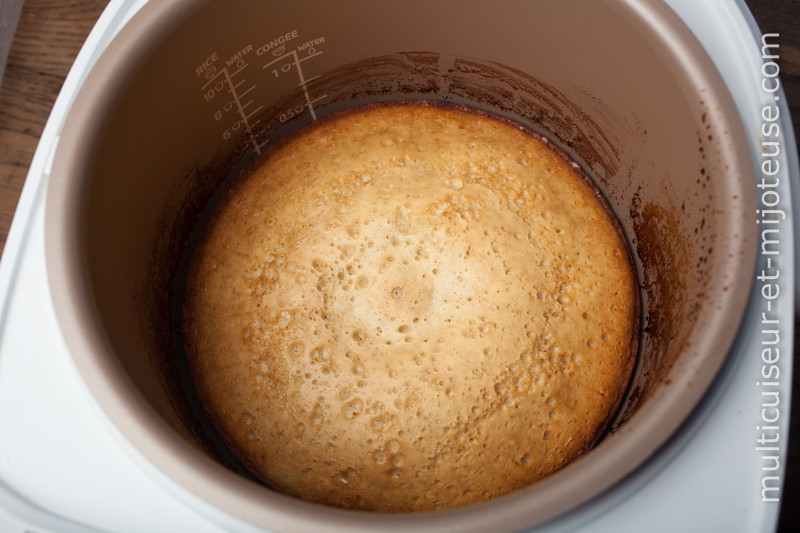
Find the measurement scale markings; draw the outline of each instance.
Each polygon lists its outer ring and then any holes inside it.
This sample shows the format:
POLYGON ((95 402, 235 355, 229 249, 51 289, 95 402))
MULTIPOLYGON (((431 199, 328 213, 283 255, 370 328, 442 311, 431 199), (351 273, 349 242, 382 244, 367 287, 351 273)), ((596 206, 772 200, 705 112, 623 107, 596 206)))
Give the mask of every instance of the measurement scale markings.
POLYGON ((297 52, 293 51, 278 57, 274 60, 267 64, 263 66, 262 65, 262 69, 265 69, 274 64, 281 61, 287 57, 291 55, 295 55, 296 57, 296 53, 297 52))
MULTIPOLYGON (((221 70, 225 75, 230 91, 238 108, 239 113, 242 118, 242 124, 244 125, 257 154, 261 154, 260 146, 258 144, 252 132, 252 127, 249 123, 248 118, 253 114, 245 115, 244 108, 252 102, 252 100, 243 106, 241 105, 240 97, 236 92, 236 88, 244 82, 244 80, 235 86, 233 85, 232 78, 227 72, 227 67, 221 70)), ((240 72, 243 68, 237 70, 234 74, 240 72)))
POLYGON ((249 65, 247 63, 240 68, 231 74, 227 74, 227 68, 222 68, 218 73, 211 77, 205 85, 201 89, 201 91, 205 90, 217 77, 224 74, 227 77, 232 77, 236 75, 249 65))
MULTIPOLYGON (((300 60, 298 58, 296 51, 293 51, 294 58, 298 73, 301 81, 301 85, 303 89, 312 119, 316 120, 317 118, 314 110, 312 104, 303 75, 300 65, 300 60)), ((308 56, 301 61, 303 61, 310 58, 323 53, 321 52, 308 56)))
POLYGON ((240 115, 244 117, 244 112, 238 95, 236 93, 235 88, 230 77, 227 73, 226 69, 222 69, 226 76, 226 79, 230 89, 230 92, 233 96, 236 104, 239 110, 240 115))
POLYGON ((223 69, 208 80, 206 84, 201 88, 201 91, 204 91, 207 87, 213 83, 216 78, 225 73, 225 70, 223 69))
MULTIPOLYGON (((309 101, 309 104, 312 104, 327 97, 327 93, 309 101)), ((321 75, 319 75, 306 80, 306 84, 307 83, 321 77, 321 75)), ((302 86, 303 85, 302 81, 298 86, 302 86)))
MULTIPOLYGON (((244 64, 243 66, 235 71, 231 74, 230 73, 230 77, 232 77, 236 75, 248 66, 248 64, 244 64)), ((222 70, 226 70, 227 72, 227 67, 226 67, 222 70)))
MULTIPOLYGON (((308 92, 306 84, 307 82, 304 78, 300 63, 301 62, 321 54, 323 52, 318 52, 314 54, 311 54, 302 59, 299 59, 296 49, 277 58, 261 68, 265 69, 274 64, 292 55, 300 81, 299 87, 300 85, 302 87, 311 116, 313 120, 317 119, 313 105, 313 103, 308 92)), ((319 98, 314 100, 315 101, 319 100, 319 98)))
MULTIPOLYGON (((244 117, 248 119, 263 108, 263 104, 262 106, 260 106, 246 117, 244 117)), ((255 126, 261 120, 257 121, 252 125, 255 126)))
MULTIPOLYGON (((236 89, 245 83, 246 79, 243 79, 234 85, 232 78, 237 75, 250 65, 246 63, 230 74, 226 66, 222 68, 208 80, 201 90, 204 91, 217 80, 220 76, 224 76, 224 80, 220 83, 227 83, 229 91, 234 100, 222 106, 227 112, 235 102, 238 112, 242 119, 236 122, 232 127, 234 131, 238 130, 239 126, 243 125, 252 143, 257 154, 261 155, 261 148, 270 141, 266 139, 262 144, 258 144, 255 137, 252 132, 255 125, 261 121, 259 120, 252 124, 249 123, 249 119, 264 107, 260 106, 255 110, 249 114, 245 114, 245 108, 252 104, 253 99, 242 106, 241 98, 253 90, 256 86, 252 86, 241 94, 237 94, 236 89)), ((219 87, 215 91, 221 91, 223 87, 219 87)), ((224 137, 229 134, 226 129, 224 137)))
MULTIPOLYGON (((300 62, 305 61, 318 55, 322 54, 322 52, 315 52, 317 53, 307 55, 307 56, 301 59, 299 59, 300 62)), ((296 53, 295 54, 296 56, 296 53)))

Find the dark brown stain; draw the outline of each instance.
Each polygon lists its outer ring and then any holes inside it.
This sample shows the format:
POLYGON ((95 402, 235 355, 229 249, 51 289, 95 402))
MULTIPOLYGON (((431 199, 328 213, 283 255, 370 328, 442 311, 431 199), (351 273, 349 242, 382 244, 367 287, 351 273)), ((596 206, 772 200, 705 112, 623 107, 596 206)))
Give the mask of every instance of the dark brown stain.
POLYGON ((153 347, 150 352, 151 364, 158 369, 162 387, 166 394, 172 409, 181 422, 178 429, 184 431, 184 436, 213 458, 228 468, 252 479, 221 442, 200 405, 190 379, 183 349, 183 338, 180 330, 182 297, 186 266, 196 240, 197 228, 203 226, 210 201, 219 192, 220 184, 230 180, 231 169, 236 169, 241 162, 243 150, 239 149, 230 155, 217 157, 207 167, 187 169, 170 190, 156 225, 152 248, 152 257, 146 280, 137 286, 136 296, 143 333, 153 347))
POLYGON ((643 268, 642 287, 647 296, 646 321, 643 329, 640 368, 625 410, 617 427, 629 419, 638 408, 664 379, 681 351, 669 348, 679 340, 680 328, 697 309, 689 310, 686 277, 691 268, 689 257, 690 250, 678 220, 672 212, 659 205, 651 203, 642 204, 639 190, 631 198, 629 213, 633 223, 636 243, 635 249, 643 268))
MULTIPOLYGON (((325 99, 313 105, 319 117, 362 103, 411 99, 430 99, 466 104, 519 121, 548 138, 592 169, 593 176, 602 183, 613 176, 619 168, 623 141, 605 130, 585 111, 585 101, 592 99, 590 95, 580 94, 577 101, 531 75, 499 63, 427 52, 406 52, 360 60, 323 74, 306 85, 311 94, 327 94, 325 99)), ((261 142, 277 140, 311 119, 306 111, 281 122, 281 113, 286 109, 305 107, 305 94, 299 88, 279 99, 259 115, 256 128, 250 132, 261 142)), ((599 109, 604 105, 596 100, 593 105, 599 109)))

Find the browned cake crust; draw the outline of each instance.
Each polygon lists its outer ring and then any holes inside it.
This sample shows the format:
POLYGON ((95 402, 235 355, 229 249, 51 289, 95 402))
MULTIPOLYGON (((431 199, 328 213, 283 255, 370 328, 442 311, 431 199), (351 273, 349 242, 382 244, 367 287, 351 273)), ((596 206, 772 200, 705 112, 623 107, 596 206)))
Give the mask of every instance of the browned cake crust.
POLYGON ((226 195, 207 227, 190 266, 184 308, 184 330, 187 358, 201 401, 231 450, 265 483, 300 498, 342 507, 389 512, 441 509, 483 501, 528 485, 560 468, 589 449, 606 428, 626 388, 634 360, 638 314, 637 289, 626 246, 612 217, 582 174, 555 149, 521 127, 460 107, 405 103, 367 106, 331 116, 290 136, 259 159, 226 195))

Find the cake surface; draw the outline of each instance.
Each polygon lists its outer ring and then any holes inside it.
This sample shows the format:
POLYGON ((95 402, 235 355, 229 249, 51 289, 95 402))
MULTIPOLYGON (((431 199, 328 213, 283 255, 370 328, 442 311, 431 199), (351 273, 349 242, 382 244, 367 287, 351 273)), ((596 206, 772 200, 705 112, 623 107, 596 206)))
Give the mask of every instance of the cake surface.
POLYGON ((192 377, 205 409, 230 448, 257 477, 272 487, 310 501, 350 508, 387 512, 441 509, 483 501, 519 489, 557 470, 589 449, 606 429, 624 393, 633 366, 638 318, 636 284, 626 247, 610 214, 584 176, 551 146, 514 124, 462 108, 409 103, 366 106, 333 115, 293 134, 256 161, 224 197, 204 232, 189 269, 184 307, 184 339, 192 377))

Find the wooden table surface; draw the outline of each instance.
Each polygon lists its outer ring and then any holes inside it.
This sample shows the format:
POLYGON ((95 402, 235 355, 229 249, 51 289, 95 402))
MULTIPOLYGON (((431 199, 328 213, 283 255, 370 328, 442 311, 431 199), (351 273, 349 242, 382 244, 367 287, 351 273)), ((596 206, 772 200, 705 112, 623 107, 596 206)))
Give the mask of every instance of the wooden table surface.
MULTIPOLYGON (((13 41, 5 75, 0 88, 0 249, 4 246, 18 199, 42 131, 63 82, 86 37, 109 0, 25 0, 21 19, 13 41)), ((800 0, 747 0, 763 33, 779 33, 781 78, 791 110, 796 134, 800 132, 800 0)), ((798 387, 800 366, 795 367, 799 369, 794 380, 789 454, 779 532, 800 531, 800 391, 798 387)))

